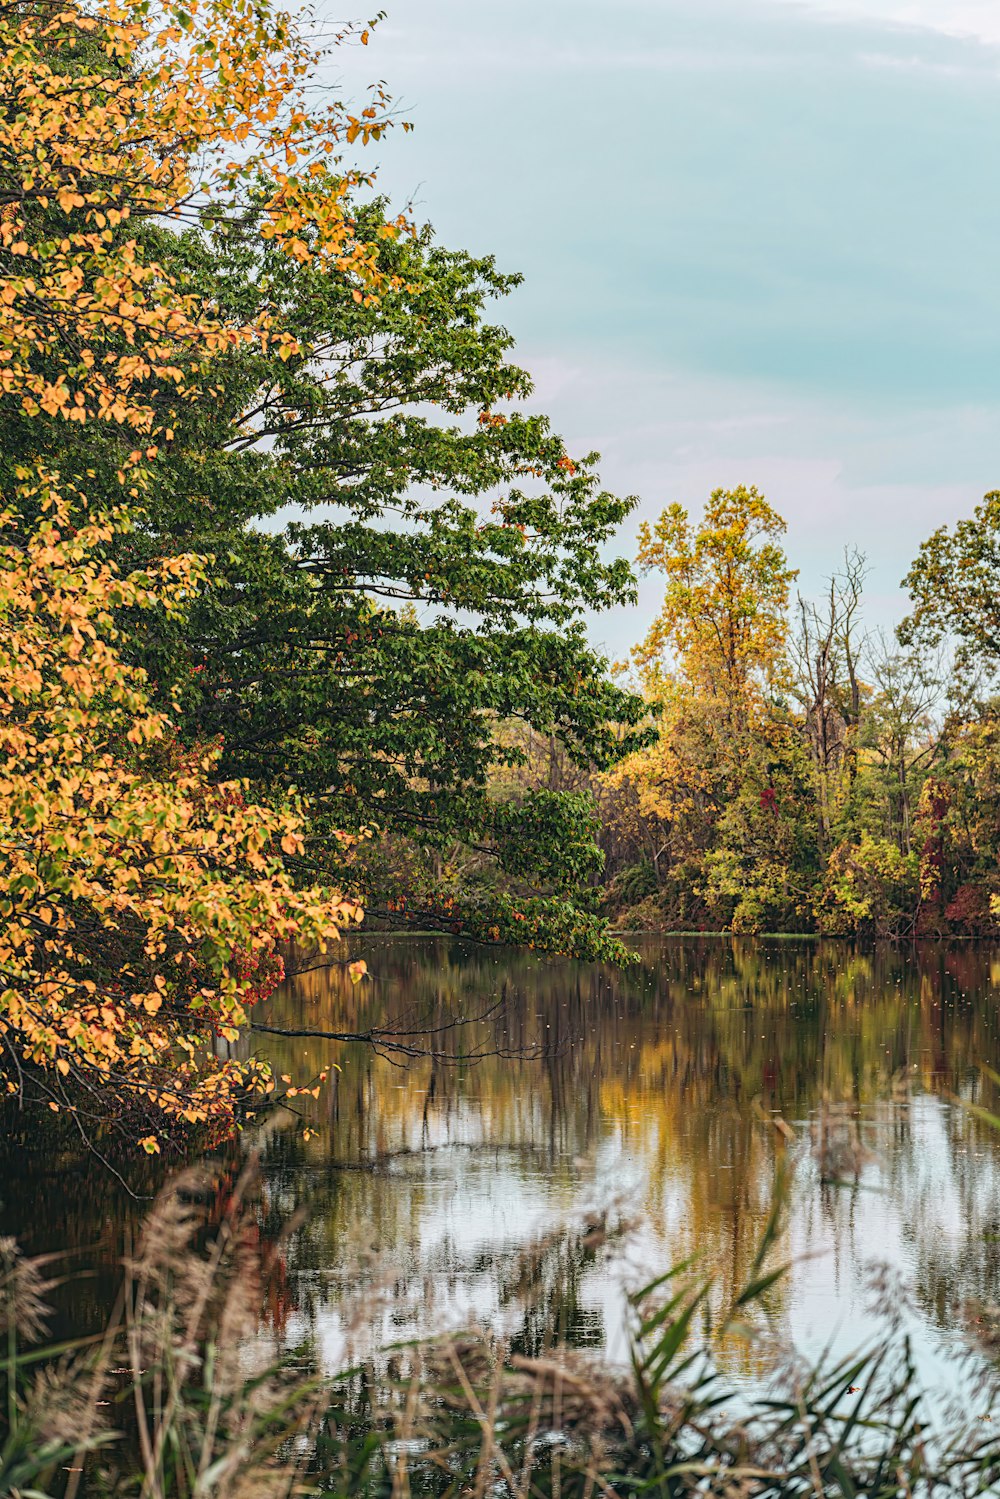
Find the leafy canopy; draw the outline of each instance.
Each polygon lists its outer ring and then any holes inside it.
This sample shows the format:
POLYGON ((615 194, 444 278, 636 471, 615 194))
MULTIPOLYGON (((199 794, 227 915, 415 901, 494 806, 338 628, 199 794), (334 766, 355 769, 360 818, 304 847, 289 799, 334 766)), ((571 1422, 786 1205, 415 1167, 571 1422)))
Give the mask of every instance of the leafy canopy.
MULTIPOLYGON (((383 130, 375 108, 361 121, 335 105, 317 111, 309 103, 306 83, 319 57, 290 16, 249 0, 196 0, 186 5, 117 0, 95 7, 6 0, 0 7, 0 265, 3 275, 0 339, 0 392, 17 395, 28 414, 47 413, 79 424, 96 417, 150 436, 169 433, 170 416, 196 395, 204 361, 226 346, 271 340, 269 317, 236 328, 223 322, 128 226, 156 217, 177 223, 197 215, 226 215, 245 182, 263 184, 260 233, 295 259, 317 255, 366 289, 371 283, 369 256, 354 243, 343 203, 352 181, 328 162, 340 140, 383 130)), ((289 352, 295 345, 279 333, 278 348, 289 352)))
POLYGON ((755 487, 740 487, 732 491, 714 490, 696 530, 678 503, 665 510, 654 527, 641 526, 639 561, 644 570, 662 571, 666 578, 664 598, 659 614, 636 652, 637 663, 654 679, 664 671, 664 656, 682 678, 739 711, 751 694, 774 681, 787 639, 787 610, 790 584, 796 576, 780 543, 786 525, 755 487))
POLYGON ((995 672, 1000 664, 1000 491, 988 492, 970 518, 959 520, 952 529, 940 527, 923 545, 905 580, 914 608, 900 630, 904 640, 934 645, 950 634, 957 639, 963 666, 995 672))
POLYGON ((264 307, 238 325, 157 255, 149 224, 225 215, 251 179, 261 202, 261 235, 292 260, 318 259, 349 280, 362 299, 378 281, 367 249, 356 244, 343 202, 350 183, 330 161, 339 139, 381 130, 376 108, 357 121, 336 106, 317 112, 308 104, 307 83, 317 57, 294 20, 259 3, 57 5, 0 3, 0 395, 6 434, 0 517, 0 1070, 9 1091, 32 1086, 82 1119, 122 1114, 133 1124, 183 1120, 229 1129, 246 1092, 270 1087, 266 1068, 217 1057, 213 1039, 234 1037, 248 1004, 280 976, 277 945, 292 936, 323 945, 361 913, 333 890, 297 886, 285 864, 301 852, 303 824, 290 795, 284 810, 247 804, 242 788, 213 776, 216 754, 174 746, 169 693, 154 706, 144 673, 124 657, 117 620, 138 614, 176 621, 192 601, 204 570, 185 548, 139 569, 115 565, 130 518, 148 494, 155 464, 180 415, 211 395, 204 373, 223 350, 256 346, 289 358, 298 347, 264 307))
MULTIPOLYGON (((49 480, 24 487, 45 513, 27 543, 0 547, 0 1075, 11 1093, 20 1090, 25 1064, 44 1069, 41 1090, 55 1107, 71 1102, 64 1085, 77 1084, 95 1099, 106 1089, 130 1115, 153 1115, 230 1127, 243 1092, 274 1087, 266 1066, 216 1061, 212 1037, 234 1041, 253 993, 253 975, 281 970, 274 961, 279 944, 293 937, 324 945, 360 918, 361 910, 332 892, 294 888, 283 857, 302 852, 302 818, 293 810, 280 812, 247 803, 239 784, 210 784, 214 755, 179 756, 167 718, 150 707, 143 678, 123 664, 112 617, 116 608, 179 610, 199 577, 195 559, 171 558, 154 572, 123 577, 99 555, 113 535, 113 522, 92 519, 74 527, 74 511, 49 480)), ((10 509, 0 519, 5 530, 18 519, 10 509)))
MULTIPOLYGON (((420 891, 371 867, 370 894, 382 908, 404 896, 412 919, 503 937, 597 950, 599 924, 558 904, 591 876, 597 851, 584 809, 561 797, 497 796, 496 772, 519 759, 521 749, 497 731, 514 721, 555 737, 580 766, 605 766, 640 741, 641 702, 615 686, 585 637, 584 612, 635 599, 628 563, 606 557, 607 542, 634 502, 601 489, 594 457, 572 458, 545 418, 524 410, 531 380, 510 358, 510 334, 486 320, 487 303, 517 284, 489 260, 444 249, 429 233, 387 238, 382 203, 357 206, 352 229, 379 287, 378 297, 356 297, 352 281, 313 256, 301 262, 260 235, 262 208, 254 198, 243 213, 211 231, 157 238, 157 254, 234 328, 271 319, 271 339, 239 342, 213 356, 209 397, 188 404, 148 467, 142 523, 125 539, 123 559, 131 567, 178 548, 213 554, 208 583, 181 624, 163 618, 133 631, 132 656, 182 704, 185 737, 221 739, 221 774, 248 777, 267 795, 292 783, 310 793, 315 834, 309 851, 336 874, 339 845, 325 837, 328 828, 371 829, 437 852, 457 841, 486 855, 509 886, 510 912, 494 896, 430 884, 420 891)), ((101 471, 107 456, 73 439, 60 461, 101 471)))

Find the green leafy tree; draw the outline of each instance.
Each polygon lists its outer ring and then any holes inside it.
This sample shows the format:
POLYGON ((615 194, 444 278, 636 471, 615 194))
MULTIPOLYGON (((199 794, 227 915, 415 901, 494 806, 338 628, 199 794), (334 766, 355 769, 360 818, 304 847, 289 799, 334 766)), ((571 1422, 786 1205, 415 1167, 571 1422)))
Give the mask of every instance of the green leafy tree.
POLYGON ((940 527, 924 544, 904 581, 914 608, 899 630, 904 643, 937 644, 949 635, 959 643, 959 663, 974 675, 982 668, 993 673, 1000 664, 1000 491, 991 491, 976 508, 972 517, 958 521, 952 529, 940 527))
MULTIPOLYGON (((330 829, 375 830, 429 852, 428 871, 457 839, 493 867, 510 899, 460 899, 427 877, 415 893, 372 848, 370 896, 397 916, 508 938, 530 929, 534 941, 600 950, 600 926, 569 899, 599 862, 589 812, 562 793, 495 796, 490 784, 525 752, 497 729, 513 721, 550 737, 576 766, 604 768, 640 742, 644 705, 610 681, 604 660, 587 644, 584 614, 635 599, 629 564, 605 558, 607 543, 634 503, 601 490, 593 455, 572 459, 544 417, 525 413, 530 377, 510 360, 511 337, 485 319, 486 304, 518 284, 486 260, 440 248, 429 231, 398 239, 387 233, 384 204, 357 207, 353 243, 376 277, 377 297, 326 264, 298 260, 262 237, 258 210, 177 236, 153 226, 145 232, 181 284, 215 307, 222 326, 269 325, 285 339, 232 342, 215 357, 207 395, 172 416, 168 437, 150 462, 143 517, 121 561, 132 568, 179 549, 212 555, 210 586, 179 627, 166 617, 131 630, 133 657, 162 691, 180 697, 184 738, 220 744, 219 775, 244 777, 272 796, 293 786, 309 794, 313 815, 312 856, 335 866, 339 857, 330 829)), ((130 434, 95 441, 62 428, 49 431, 63 469, 90 472, 89 489, 112 484, 130 434)), ((16 414, 8 425, 10 458, 38 433, 21 433, 16 414)))
POLYGON ((856 841, 843 843, 833 850, 828 861, 818 907, 821 930, 838 934, 861 934, 895 938, 913 935, 916 925, 920 895, 920 862, 917 853, 903 853, 894 839, 874 836, 865 830, 856 841))

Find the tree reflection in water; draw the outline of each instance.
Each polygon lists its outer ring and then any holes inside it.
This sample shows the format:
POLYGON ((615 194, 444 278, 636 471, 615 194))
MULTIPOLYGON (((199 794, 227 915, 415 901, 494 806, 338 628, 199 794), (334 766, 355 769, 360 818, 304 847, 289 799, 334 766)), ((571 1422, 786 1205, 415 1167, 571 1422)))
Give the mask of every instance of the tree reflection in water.
MULTIPOLYGON (((267 1021, 279 1027, 362 1030, 389 1017, 406 1026, 441 1026, 504 995, 503 1011, 486 1023, 442 1035, 451 1056, 396 1065, 362 1045, 248 1036, 286 1073, 317 1072, 336 1061, 329 1088, 247 1131, 240 1148, 260 1150, 266 1184, 265 1233, 302 1205, 309 1217, 291 1239, 282 1291, 292 1330, 313 1329, 330 1364, 342 1358, 359 1301, 356 1347, 476 1320, 503 1327, 527 1351, 556 1336, 623 1354, 623 1288, 694 1252, 717 1273, 716 1309, 745 1278, 770 1201, 777 1162, 794 1161, 795 1183, 782 1252, 796 1264, 769 1300, 776 1326, 807 1351, 856 1346, 872 1334, 868 1266, 886 1260, 910 1283, 920 1358, 931 1381, 942 1380, 961 1302, 1000 1300, 1000 1141, 954 1100, 999 1106, 979 1062, 996 1063, 1000 953, 978 946, 863 949, 842 943, 659 938, 640 943, 641 965, 630 974, 429 938, 368 937, 351 943, 351 956, 365 955, 372 979, 354 988, 341 967, 311 972, 274 995, 267 1021), (824 1109, 836 1104, 858 1148, 832 1171, 813 1148, 824 1109), (631 1226, 615 1248, 598 1250, 596 1228, 607 1209, 631 1226), (457 1054, 480 1048, 543 1053, 534 1061, 490 1054, 473 1064, 457 1054)), ((31 1250, 66 1243, 65 1223, 76 1246, 117 1243, 131 1208, 92 1162, 74 1182, 66 1168, 43 1189, 33 1172, 35 1121, 3 1144, 4 1229, 23 1233, 31 1250)), ((755 1368, 743 1344, 732 1345, 732 1373, 755 1368)))

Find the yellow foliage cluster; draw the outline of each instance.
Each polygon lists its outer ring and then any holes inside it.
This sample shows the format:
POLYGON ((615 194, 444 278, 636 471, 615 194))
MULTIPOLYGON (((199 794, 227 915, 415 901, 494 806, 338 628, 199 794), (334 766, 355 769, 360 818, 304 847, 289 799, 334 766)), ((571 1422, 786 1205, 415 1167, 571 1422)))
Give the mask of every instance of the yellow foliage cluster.
POLYGON ((666 581, 662 606, 642 643, 633 652, 643 692, 658 713, 659 735, 655 745, 627 758, 606 777, 610 785, 633 784, 641 814, 671 822, 715 806, 720 775, 738 779, 749 745, 767 746, 786 731, 771 709, 771 696, 786 674, 787 608, 790 584, 795 577, 780 543, 785 524, 755 487, 714 491, 697 526, 679 503, 668 507, 655 524, 640 527, 638 560, 644 571, 663 573, 666 581))
MULTIPOLYGON (((151 1106, 155 1114, 230 1126, 239 1094, 273 1085, 266 1067, 215 1059, 212 1038, 236 1039, 248 986, 240 966, 292 938, 324 945, 362 916, 357 906, 334 893, 294 888, 282 857, 302 852, 301 817, 246 803, 238 784, 210 784, 211 754, 193 767, 159 776, 149 768, 150 749, 170 740, 170 723, 149 706, 142 677, 124 667, 111 614, 121 606, 181 608, 198 576, 196 559, 174 558, 156 573, 121 577, 98 554, 113 532, 108 520, 86 520, 75 530, 71 507, 46 480, 25 485, 20 499, 42 513, 26 544, 0 546, 0 1074, 9 1092, 21 1088, 25 1066, 41 1068, 52 1107, 71 1106, 82 1090, 105 1090, 125 1107, 151 1106)), ((0 530, 14 520, 10 511, 0 516, 0 530)))
MULTIPOLYGON (((225 1057, 262 971, 275 978, 279 945, 293 939, 323 947, 363 915, 351 899, 294 881, 287 862, 304 852, 300 813, 248 805, 241 787, 213 782, 214 750, 198 755, 174 743, 169 719, 152 708, 147 683, 124 660, 114 621, 122 610, 182 610, 200 581, 198 558, 171 558, 147 573, 123 576, 107 560, 115 534, 130 525, 127 512, 104 515, 47 460, 44 437, 35 456, 26 453, 14 491, 0 496, 0 1088, 23 1094, 28 1079, 54 1109, 70 1109, 79 1122, 113 1114, 154 1128, 140 1143, 156 1150, 158 1128, 172 1120, 231 1129, 242 1096, 275 1087, 266 1066, 225 1057)), ((377 136, 386 125, 384 94, 356 118, 338 105, 313 109, 309 85, 319 58, 299 23, 264 0, 98 0, 0 0, 0 397, 33 418, 102 424, 132 433, 133 451, 118 473, 126 505, 144 495, 144 464, 171 435, 178 403, 211 398, 210 365, 219 350, 253 339, 287 357, 298 345, 265 315, 251 327, 231 327, 147 251, 138 220, 182 227, 207 211, 223 220, 251 190, 264 216, 264 232, 296 259, 319 258, 369 296, 378 283, 369 251, 357 245, 344 203, 355 178, 337 169, 337 142, 377 136)))
POLYGON ((664 671, 664 657, 689 688, 715 697, 737 716, 762 684, 772 682, 780 664, 787 636, 786 611, 790 584, 798 574, 789 568, 780 540, 786 525, 755 487, 740 487, 732 491, 714 490, 697 529, 678 503, 667 508, 653 527, 641 526, 638 560, 643 570, 662 572, 667 580, 661 610, 635 655, 648 689, 654 689, 664 671))
POLYGON ((337 104, 317 110, 308 103, 308 81, 320 57, 293 18, 255 0, 186 0, 182 3, 114 0, 93 7, 36 0, 0 0, 0 254, 5 265, 0 297, 0 394, 18 395, 29 413, 41 411, 80 423, 95 418, 126 425, 148 436, 170 432, 170 404, 195 396, 205 361, 221 348, 248 339, 271 340, 286 357, 296 342, 263 318, 253 327, 224 326, 128 233, 129 221, 154 218, 180 224, 208 206, 223 216, 247 183, 262 194, 265 236, 275 238, 298 260, 317 255, 358 281, 360 297, 375 281, 371 251, 355 243, 344 197, 358 177, 337 170, 338 142, 376 136, 386 127, 384 97, 356 118, 337 104))

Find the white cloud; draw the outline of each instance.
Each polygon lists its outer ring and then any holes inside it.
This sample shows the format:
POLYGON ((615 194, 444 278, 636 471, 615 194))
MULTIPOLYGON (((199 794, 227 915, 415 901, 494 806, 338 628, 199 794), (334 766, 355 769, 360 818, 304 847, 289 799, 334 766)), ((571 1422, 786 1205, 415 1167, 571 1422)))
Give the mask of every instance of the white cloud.
MULTIPOLYGON (((967 64, 936 62, 915 54, 905 55, 886 52, 859 53, 858 62, 862 67, 891 72, 917 74, 939 79, 978 78, 983 76, 984 70, 979 62, 967 64)), ((991 76, 996 76, 995 64, 989 70, 991 76)))
MULTIPOLYGON (((997 408, 867 410, 855 403, 834 403, 755 382, 717 379, 608 359, 563 357, 528 347, 520 352, 536 379, 537 408, 549 411, 572 452, 602 451, 602 477, 612 491, 641 495, 640 506, 621 532, 616 550, 632 554, 639 520, 653 520, 666 505, 676 500, 696 511, 714 488, 756 483, 788 522, 787 548, 792 565, 801 568, 798 586, 807 597, 821 593, 848 545, 861 547, 870 562, 865 619, 870 627, 890 629, 906 614, 907 602, 899 583, 922 543, 938 527, 969 513, 993 481, 993 441, 998 419, 997 408)), ((639 607, 614 610, 589 622, 592 638, 613 657, 623 657, 657 606, 662 580, 653 578, 641 582, 639 607)))
POLYGON ((933 32, 959 39, 973 40, 993 46, 1000 46, 1000 5, 997 0, 782 0, 787 3, 846 20, 885 23, 933 32))

